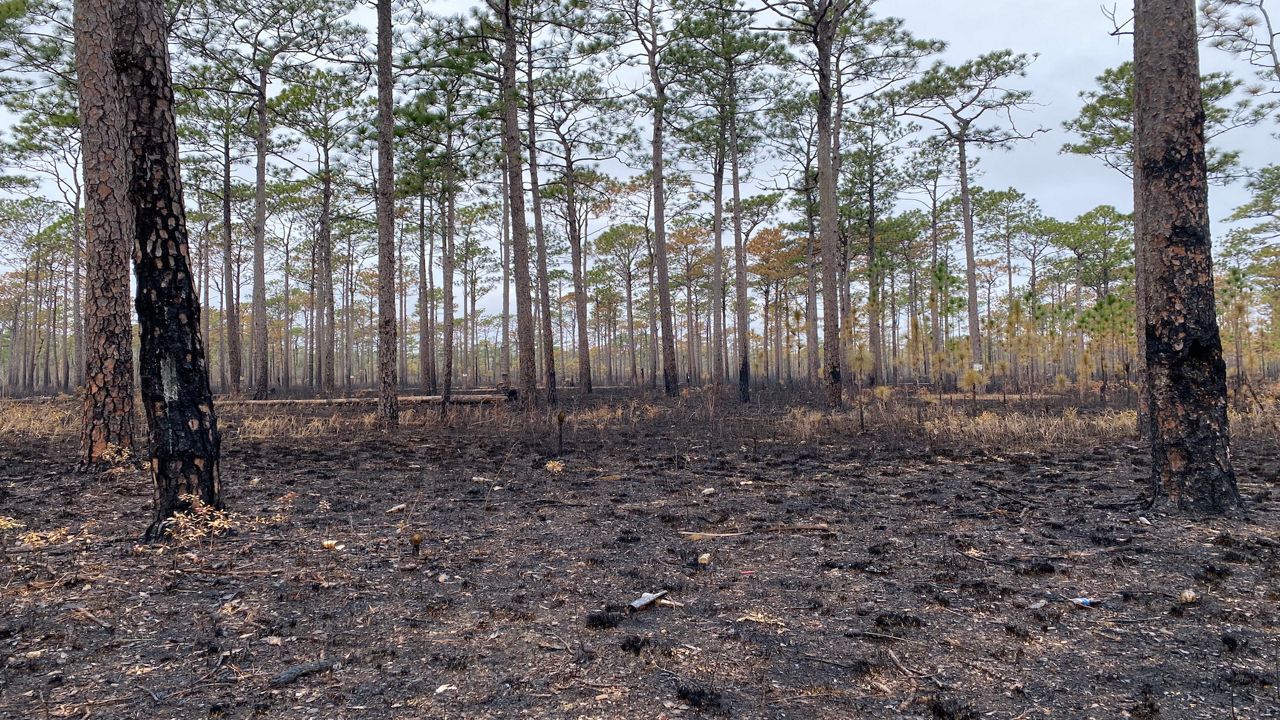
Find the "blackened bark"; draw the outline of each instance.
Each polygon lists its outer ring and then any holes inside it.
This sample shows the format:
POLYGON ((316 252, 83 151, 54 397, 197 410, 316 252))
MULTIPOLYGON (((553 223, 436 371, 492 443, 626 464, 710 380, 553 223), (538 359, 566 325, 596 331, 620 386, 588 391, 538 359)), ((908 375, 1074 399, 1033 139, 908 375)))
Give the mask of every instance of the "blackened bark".
POLYGON ((1241 503, 1230 458, 1226 392, 1226 373, 1216 315, 1209 223, 1204 131, 1205 115, 1201 95, 1194 2, 1190 0, 1138 0, 1135 9, 1135 198, 1141 298, 1152 453, 1152 500, 1166 500, 1182 510, 1217 513, 1237 511, 1241 503))
POLYGON ((740 402, 750 402, 750 327, 747 273, 746 240, 743 228, 739 136, 738 132, 736 94, 736 90, 732 94, 734 101, 728 124, 732 190, 735 270, 735 298, 738 362, 738 389, 740 402))
POLYGON ((836 12, 835 0, 823 0, 819 5, 819 15, 814 28, 818 83, 818 105, 817 112, 818 134, 819 237, 822 266, 824 376, 827 405, 838 408, 842 402, 842 341, 840 333, 839 275, 842 261, 837 235, 837 207, 833 144, 832 110, 833 96, 838 90, 832 80, 832 48, 841 13, 836 12))
POLYGON ((119 9, 125 30, 117 39, 116 58, 121 69, 131 126, 129 189, 134 215, 136 298, 141 340, 139 360, 142 398, 150 435, 149 464, 155 491, 155 518, 147 532, 149 540, 162 537, 166 518, 197 503, 222 508, 219 462, 220 440, 201 333, 200 306, 192 275, 178 158, 177 130, 167 44, 165 7, 162 0, 136 0, 119 9))
POLYGON ((393 161, 394 118, 392 105, 393 85, 391 52, 392 34, 391 25, 392 15, 391 0, 377 0, 377 145, 378 163, 376 196, 378 243, 378 313, 379 419, 384 429, 390 430, 398 425, 397 337, 396 316, 396 259, 394 206, 395 196, 393 161))
POLYGON ((712 235, 713 241, 711 294, 712 298, 711 319, 712 340, 711 347, 712 383, 718 389, 726 378, 724 353, 725 317, 720 310, 725 293, 725 284, 723 266, 724 202, 724 180, 726 164, 727 120, 725 109, 721 106, 718 110, 719 118, 719 131, 712 164, 712 235))

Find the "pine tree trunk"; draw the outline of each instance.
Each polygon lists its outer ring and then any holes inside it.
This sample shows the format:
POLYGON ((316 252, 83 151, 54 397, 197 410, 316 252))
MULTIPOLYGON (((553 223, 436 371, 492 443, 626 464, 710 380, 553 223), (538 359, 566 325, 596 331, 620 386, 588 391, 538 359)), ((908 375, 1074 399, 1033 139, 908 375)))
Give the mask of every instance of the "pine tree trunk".
POLYGON ((129 449, 133 445, 134 387, 131 322, 129 304, 129 266, 134 234, 134 218, 128 195, 129 166, 128 149, 129 138, 124 88, 115 68, 116 42, 125 29, 117 26, 122 9, 112 0, 81 0, 75 3, 76 70, 78 75, 85 188, 86 263, 85 334, 85 381, 80 460, 85 465, 99 462, 110 447, 129 449))
POLYGON ((833 94, 837 91, 832 82, 832 46, 837 27, 832 0, 823 0, 814 33, 818 75, 818 105, 817 112, 818 134, 819 231, 822 266, 824 370, 827 405, 838 408, 842 402, 842 340, 840 335, 839 268, 842 264, 837 235, 837 215, 836 180, 834 174, 832 112, 833 94))
POLYGON ((221 199, 223 254, 223 310, 225 322, 228 373, 232 393, 237 395, 241 392, 242 362, 240 312, 234 265, 235 252, 232 223, 232 160, 229 134, 223 138, 222 177, 222 195, 221 199))
POLYGON ((433 331, 432 324, 433 319, 430 301, 429 276, 431 269, 427 244, 429 235, 427 226, 425 191, 419 197, 418 217, 419 221, 418 307, 419 321, 419 350, 420 384, 422 390, 428 394, 434 394, 436 389, 434 347, 432 340, 433 331))
POLYGON ((257 82, 255 107, 256 119, 255 148, 256 152, 254 244, 253 249, 252 327, 251 350, 253 394, 254 399, 267 399, 269 383, 268 354, 268 323, 266 301, 265 255, 266 189, 267 160, 269 133, 267 98, 269 75, 267 65, 259 67, 257 82))
POLYGON ((505 154, 512 236, 512 249, 516 290, 517 338, 517 368, 519 376, 520 402, 524 408, 533 408, 537 398, 537 376, 533 321, 528 232, 525 207, 518 106, 520 98, 517 79, 517 53, 518 39, 512 0, 504 0, 502 17, 504 42, 502 56, 503 123, 503 147, 505 154))
POLYGON ((165 521, 174 513, 191 507, 193 500, 215 508, 222 507, 219 462, 220 440, 201 333, 200 306, 193 279, 178 160, 177 129, 169 65, 165 5, 159 0, 135 0, 120 9, 129 31, 118 38, 115 57, 122 74, 132 124, 129 180, 135 218, 135 264, 141 344, 139 356, 141 391, 150 437, 150 468, 155 488, 156 514, 146 536, 155 540, 163 535, 165 521))
POLYGON ((441 263, 442 267, 442 340, 441 417, 446 417, 452 393, 454 360, 454 244, 456 228, 456 188, 454 180, 453 155, 453 137, 451 131, 446 137, 445 150, 446 164, 443 182, 444 221, 442 231, 441 263))
POLYGON ((723 237, 724 219, 723 204, 724 178, 726 162, 727 125, 724 108, 720 108, 721 118, 720 131, 713 159, 712 180, 713 209, 712 222, 713 251, 712 260, 712 290, 713 304, 711 321, 712 341, 711 347, 712 357, 712 382, 718 389, 723 382, 725 363, 723 355, 724 339, 724 319, 719 309, 725 293, 725 286, 723 268, 723 237))
POLYGON ((336 390, 336 318, 333 269, 332 209, 333 202, 332 169, 328 148, 323 153, 323 162, 321 190, 321 209, 317 241, 319 246, 318 265, 320 299, 319 322, 320 331, 318 339, 319 345, 320 384, 322 393, 327 397, 333 396, 336 390))
POLYGON ((1147 391, 1149 399, 1153 497, 1185 510, 1214 513, 1238 511, 1241 502, 1230 458, 1225 369, 1216 314, 1208 209, 1204 129, 1194 3, 1190 0, 1137 0, 1135 11, 1135 183, 1136 237, 1143 310, 1147 391))
POLYGON ((656 271, 661 339, 662 368, 665 394, 671 397, 677 396, 679 386, 666 240, 666 212, 664 148, 666 97, 665 81, 660 77, 655 45, 651 44, 649 58, 650 80, 655 93, 651 148, 654 219, 654 256, 656 271))
MULTIPOLYGON (((806 206, 805 214, 806 220, 806 253, 805 257, 806 287, 805 322, 806 342, 806 380, 811 385, 815 384, 821 371, 821 362, 819 356, 818 321, 817 314, 818 268, 820 261, 820 250, 816 225, 813 210, 815 206, 812 196, 813 189, 810 184, 805 192, 806 206)), ((806 184, 809 184, 809 171, 806 167, 806 184)))
POLYGON ((584 276, 586 271, 582 243, 582 232, 578 222, 578 211, 576 193, 575 169, 571 156, 572 151, 567 142, 562 147, 566 163, 564 184, 565 192, 567 227, 570 245, 575 314, 577 333, 578 380, 581 391, 588 394, 592 392, 592 378, 589 334, 588 295, 584 276))
POLYGON ((511 369, 510 364, 511 351, 510 344, 510 287, 511 283, 510 270, 510 216, 508 183, 504 164, 502 171, 501 184, 502 202, 502 230, 500 248, 501 259, 502 287, 501 343, 499 368, 503 382, 509 382, 511 369))
POLYGON ((282 388, 286 391, 290 388, 292 380, 292 318, 290 277, 291 273, 290 242, 286 233, 283 250, 283 266, 282 325, 280 375, 280 381, 282 388))
POLYGON ((879 250, 877 246, 876 188, 874 175, 876 171, 873 165, 868 192, 867 240, 868 248, 868 314, 869 342, 872 359, 872 372, 867 385, 873 388, 884 381, 882 317, 882 292, 879 262, 879 250))
POLYGON ((527 77, 526 98, 528 107, 526 114, 529 166, 530 195, 532 206, 536 251, 541 330, 543 338, 543 368, 547 403, 554 405, 557 401, 557 382, 555 356, 555 341, 552 318, 548 270, 547 245, 543 222, 541 191, 538 176, 536 118, 533 51, 531 26, 526 41, 526 67, 527 77))
POLYGON ((960 196, 963 221, 965 252, 966 259, 967 307, 970 353, 970 363, 976 366, 982 360, 982 344, 980 330, 976 269, 975 236, 967 157, 966 128, 962 128, 957 142, 958 150, 960 196))
POLYGON ((738 369, 737 375, 739 400, 744 403, 750 402, 750 326, 746 250, 746 239, 743 231, 739 135, 736 104, 729 118, 729 155, 731 170, 733 213, 735 280, 735 302, 737 333, 738 369))
POLYGON ((72 289, 74 349, 74 356, 72 362, 72 383, 78 386, 83 383, 84 361, 84 334, 82 292, 82 265, 84 249, 83 240, 83 220, 80 206, 82 191, 78 183, 75 198, 76 205, 72 213, 73 256, 72 267, 72 289))
POLYGON ((394 205, 395 201, 395 180, 393 164, 394 123, 392 102, 393 98, 391 0, 377 0, 377 150, 378 160, 376 198, 378 249, 378 316, 379 420, 385 430, 392 430, 398 425, 397 338, 396 315, 396 255, 394 205))

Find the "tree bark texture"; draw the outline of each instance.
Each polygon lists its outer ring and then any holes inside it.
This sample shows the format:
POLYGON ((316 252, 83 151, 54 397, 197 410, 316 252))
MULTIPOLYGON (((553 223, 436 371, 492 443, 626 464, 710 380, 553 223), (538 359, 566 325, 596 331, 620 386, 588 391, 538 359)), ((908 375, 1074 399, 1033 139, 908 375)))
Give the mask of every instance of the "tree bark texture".
POLYGON ((1225 369, 1216 314, 1208 206, 1204 129, 1205 116, 1201 95, 1194 1, 1190 0, 1138 0, 1135 9, 1135 155, 1139 182, 1135 184, 1136 236, 1141 282, 1147 387, 1149 401, 1153 500, 1165 499, 1179 508, 1197 512, 1232 512, 1239 507, 1240 499, 1230 458, 1225 369))
POLYGON ((74 17, 85 186, 86 272, 85 296, 85 380, 80 461, 84 465, 100 462, 109 448, 129 449, 133 445, 134 389, 131 319, 129 305, 129 264, 134 232, 134 220, 128 194, 129 165, 128 136, 124 90, 116 65, 116 38, 124 29, 116 26, 120 10, 114 0, 80 0, 75 4, 74 17))
POLYGON ((379 393, 378 417, 384 429, 390 430, 398 426, 398 409, 396 295, 395 188, 393 157, 394 123, 393 113, 392 38, 392 15, 391 0, 377 0, 377 149, 378 159, 376 208, 378 241, 378 347, 379 393))

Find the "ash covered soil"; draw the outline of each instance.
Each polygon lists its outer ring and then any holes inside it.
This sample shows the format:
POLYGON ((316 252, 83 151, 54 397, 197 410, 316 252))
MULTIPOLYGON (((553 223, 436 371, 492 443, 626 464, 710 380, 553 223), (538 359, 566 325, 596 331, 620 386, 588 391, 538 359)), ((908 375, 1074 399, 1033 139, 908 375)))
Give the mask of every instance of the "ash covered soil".
POLYGON ((737 409, 620 401, 571 411, 559 453, 554 414, 529 423, 507 409, 461 409, 447 428, 419 408, 395 437, 383 436, 355 409, 314 408, 271 431, 271 418, 224 411, 224 477, 229 515, 194 518, 166 545, 139 544, 151 510, 148 480, 132 465, 93 475, 75 473, 75 437, 0 437, 0 512, 25 526, 0 531, 0 713, 5 718, 1080 718, 1280 718, 1280 443, 1265 434, 1239 440, 1234 454, 1249 512, 1243 519, 1192 519, 1145 508, 1148 456, 1132 436, 1038 448, 938 441, 922 431, 822 429, 803 437, 786 408, 737 409), (631 612, 629 602, 665 589, 664 602, 631 612))

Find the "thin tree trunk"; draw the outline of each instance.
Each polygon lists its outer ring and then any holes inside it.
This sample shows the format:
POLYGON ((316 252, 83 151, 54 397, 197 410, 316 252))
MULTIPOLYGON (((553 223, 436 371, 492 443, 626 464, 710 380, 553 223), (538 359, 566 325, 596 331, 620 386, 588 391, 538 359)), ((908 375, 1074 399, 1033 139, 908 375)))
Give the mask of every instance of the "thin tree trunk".
POLYGON ((393 164, 394 119, 393 115, 392 34, 392 13, 391 0, 377 0, 377 151, 378 161, 376 197, 378 249, 378 332, 379 399, 378 414, 383 429, 393 430, 399 423, 398 402, 397 362, 395 216, 395 178, 393 164))
POLYGON ((677 396, 679 383, 675 345, 666 239, 666 220, 664 146, 666 93, 665 82, 660 76, 656 52, 656 43, 651 43, 649 58, 650 79, 655 95, 651 145, 654 221, 654 248, 661 329, 662 367, 665 393, 672 397, 677 396))
POLYGON ((525 209, 518 107, 519 95, 517 79, 517 35, 512 0, 504 0, 502 17, 504 42, 502 56, 503 126, 503 148, 505 153, 511 223, 517 313, 517 343, 520 401, 523 407, 530 408, 536 403, 537 381, 533 320, 528 233, 525 209))
POLYGON ((724 215, 723 207, 724 179, 726 162, 727 128, 727 109, 722 106, 719 110, 721 119, 713 161, 712 178, 713 207, 712 226, 713 246, 712 269, 712 291, 713 303, 711 328, 712 332, 712 383, 718 389, 724 381, 724 369, 726 365, 723 355, 725 327, 723 317, 719 309, 725 293, 723 249, 724 215))
POLYGON ((834 0, 823 0, 821 16, 815 27, 814 38, 817 55, 818 85, 818 106, 817 110, 820 235, 820 246, 822 257, 823 309, 823 333, 826 397, 828 406, 837 407, 842 404, 842 367, 840 326, 839 279, 840 252, 837 235, 837 216, 836 179, 834 173, 832 113, 833 94, 838 92, 832 81, 832 46, 839 18, 834 17, 834 0))
POLYGON ((432 313, 430 309, 430 291, 428 281, 428 275, 431 271, 427 244, 429 236, 427 226, 425 204, 425 189, 419 196, 418 218, 419 222, 418 303, 419 325, 419 351, 420 385, 427 394, 435 394, 434 348, 432 342, 432 313))
POLYGON ((233 235, 231 202, 232 186, 232 160, 230 142, 230 135, 223 137, 222 192, 221 200, 223 251, 223 269, 224 283, 223 294, 224 332, 226 336, 228 374, 232 394, 238 395, 241 391, 242 363, 240 312, 238 301, 238 292, 233 292, 237 287, 236 273, 233 266, 235 254, 233 235))
POLYGON ((973 215, 967 159, 967 145, 965 134, 968 128, 961 128, 957 143, 958 151, 960 194, 964 231, 964 240, 966 260, 966 274, 968 297, 967 309, 970 352, 970 362, 975 365, 982 360, 982 344, 980 332, 976 270, 975 239, 973 215))
POLYGON ((255 144, 256 156, 254 245, 253 249, 252 348, 254 399, 265 399, 268 394, 269 377, 268 372, 268 323, 266 302, 265 253, 266 193, 267 156, 269 137, 268 110, 268 66, 264 64, 259 69, 256 90, 256 104, 255 108, 257 121, 255 144))
POLYGON ((526 43, 527 59, 526 67, 527 79, 526 99, 528 107, 526 117, 527 126, 530 188, 535 234, 541 329, 543 338, 543 367, 547 403, 553 405, 557 403, 557 384, 555 354, 555 342, 552 318, 548 270, 547 245, 543 222, 542 201, 538 173, 537 150, 537 133, 532 35, 532 25, 526 43))
POLYGON ((571 157, 572 150, 566 142, 562 146, 566 162, 564 186, 565 190, 567 228, 571 253, 571 270, 574 287, 574 300, 577 336, 578 381, 582 392, 590 394, 592 390, 592 380, 587 301, 587 292, 584 276, 586 271, 583 253, 581 228, 578 224, 578 209, 576 199, 575 169, 571 157))
MULTIPOLYGON (((728 143, 732 188, 735 274, 735 307, 736 313, 738 364, 738 389, 740 402, 746 403, 750 401, 750 327, 746 253, 746 242, 743 231, 740 167, 740 153, 736 103, 728 122, 729 138, 728 143)), ((735 99, 737 90, 731 90, 735 99)))
POLYGON ((502 284, 502 314, 500 371, 504 382, 509 382, 510 374, 510 297, 510 232, 511 224, 509 183, 504 164, 501 180, 502 204, 501 262, 502 284))
POLYGON ((72 213, 72 233, 73 239, 72 258, 72 296, 73 312, 74 356, 72 362, 72 382, 78 386, 83 382, 84 362, 84 335, 82 293, 82 260, 84 251, 83 222, 80 206, 82 191, 78 185, 74 198, 75 206, 72 213))

